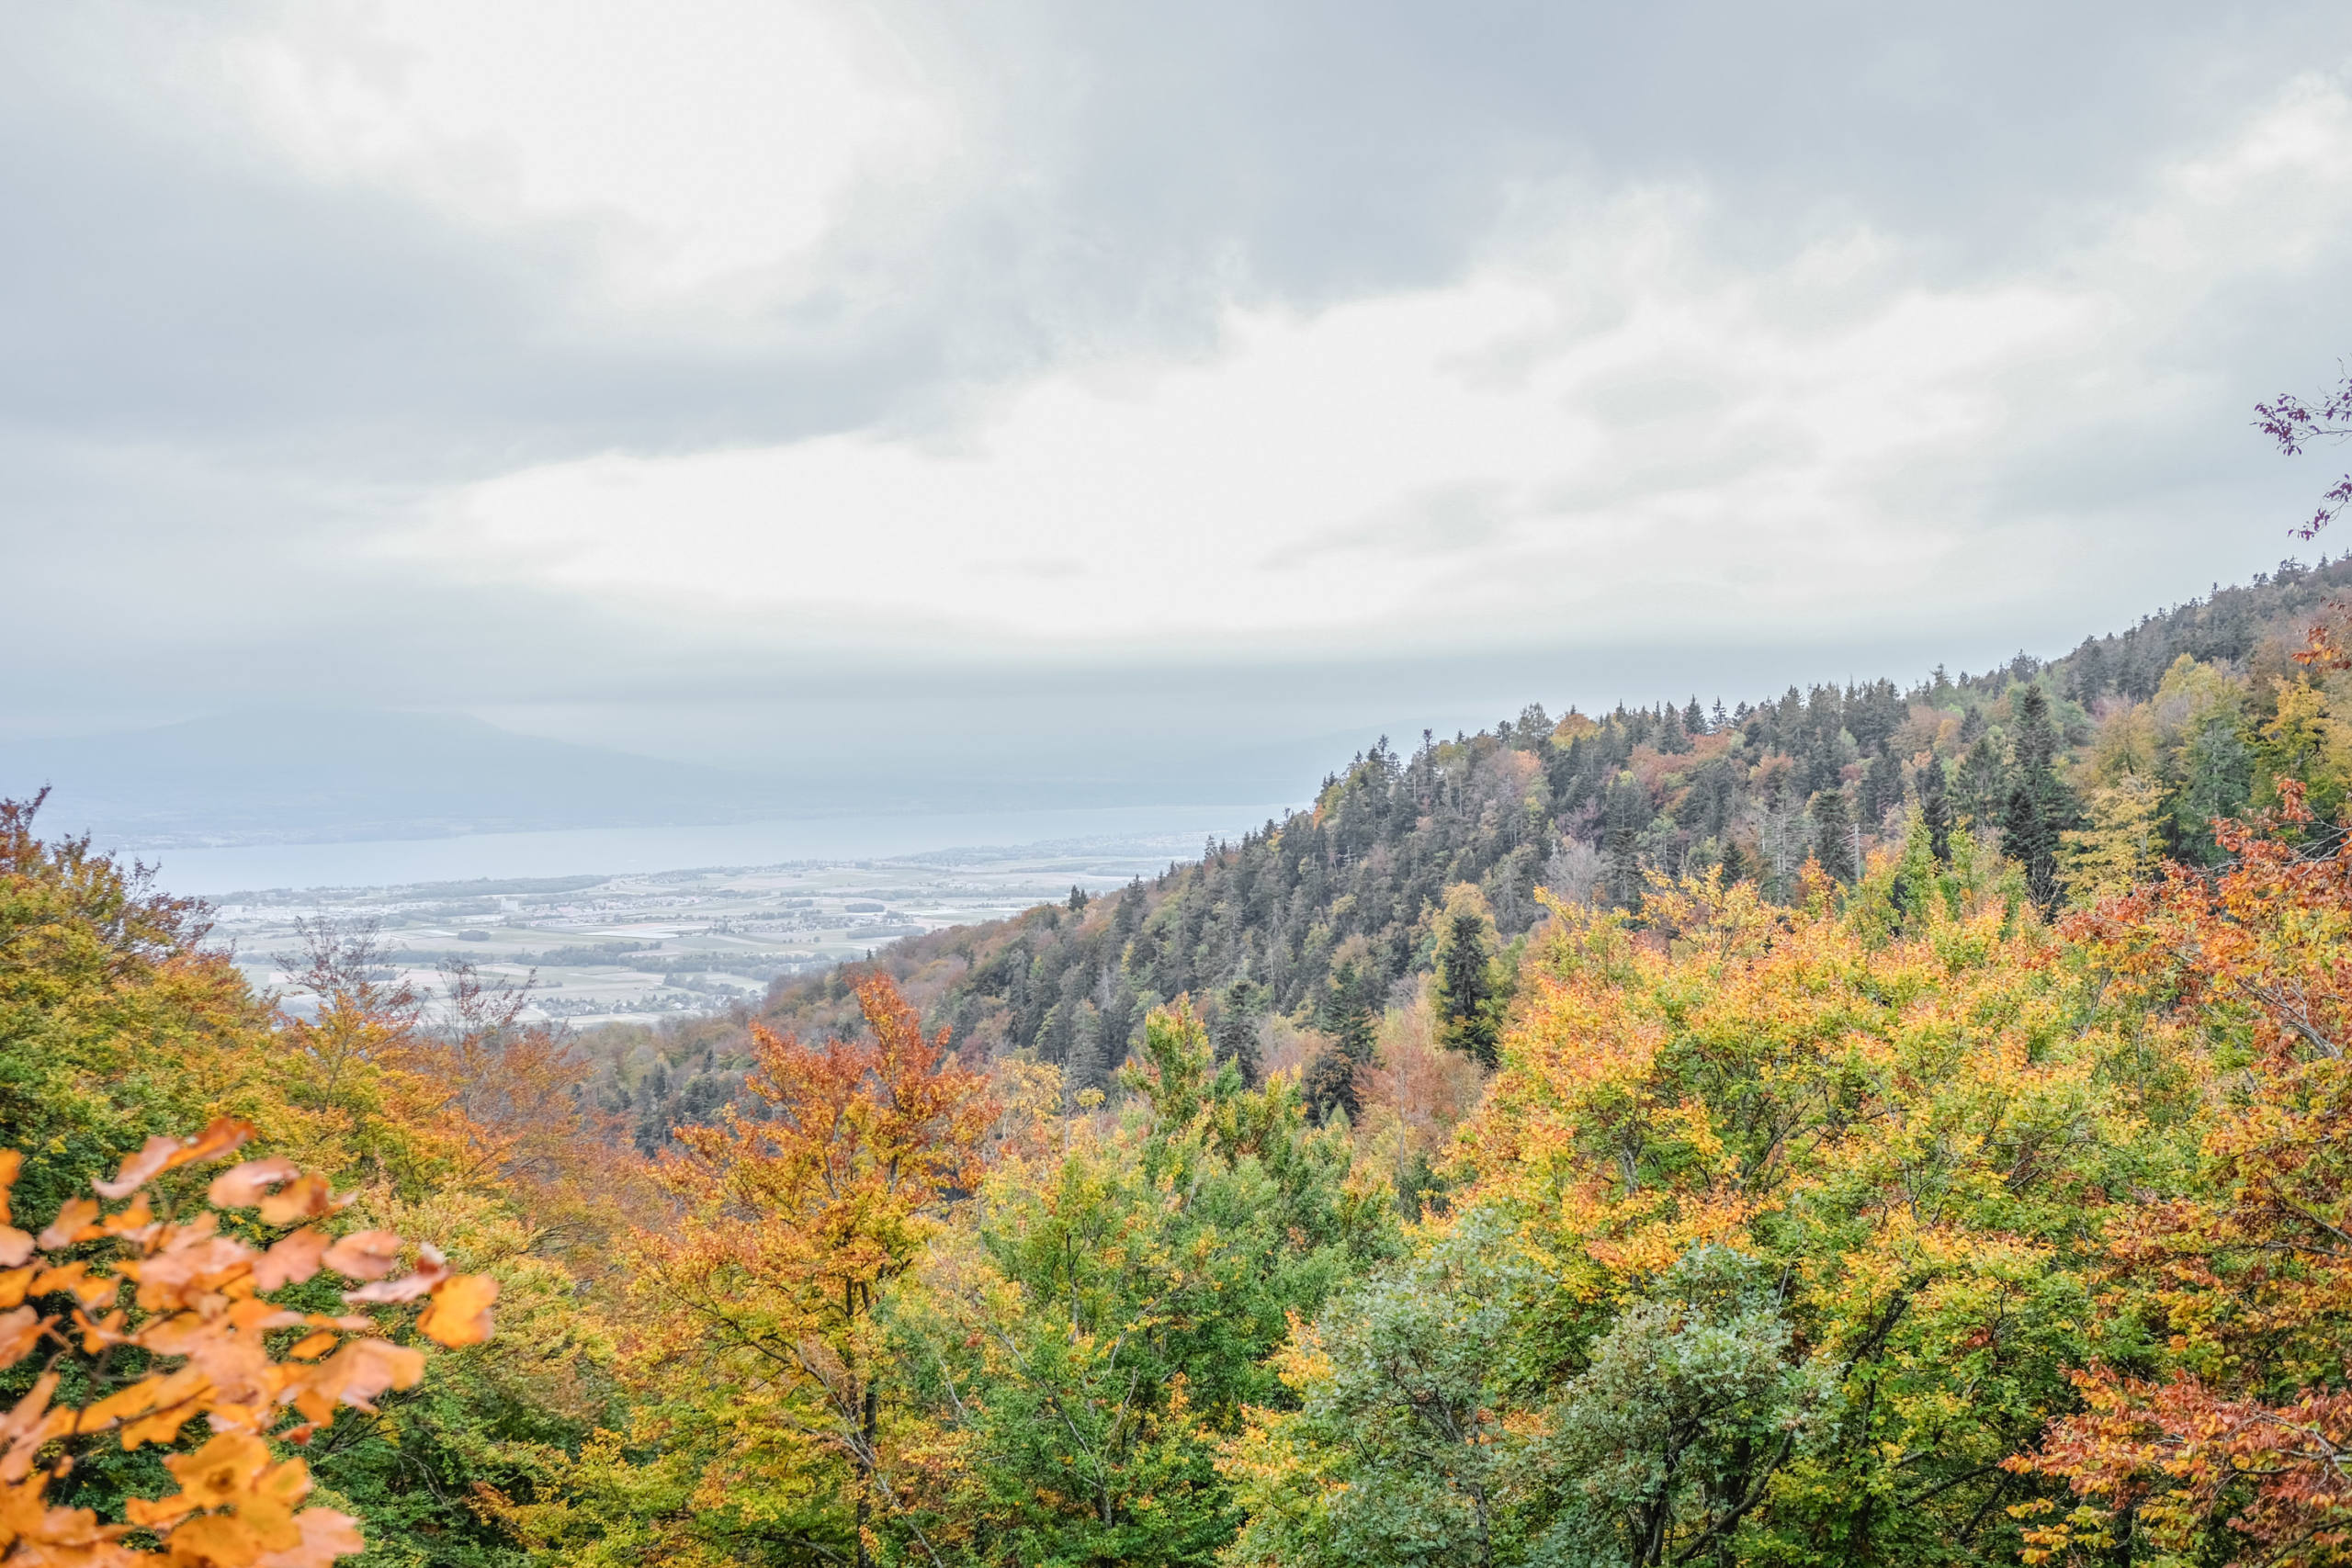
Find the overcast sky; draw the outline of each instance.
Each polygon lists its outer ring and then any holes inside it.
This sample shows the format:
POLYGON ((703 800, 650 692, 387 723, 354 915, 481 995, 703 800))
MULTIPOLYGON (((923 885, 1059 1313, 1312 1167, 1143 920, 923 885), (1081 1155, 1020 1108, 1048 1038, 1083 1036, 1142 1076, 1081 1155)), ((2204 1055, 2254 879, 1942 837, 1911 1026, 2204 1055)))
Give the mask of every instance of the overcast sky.
POLYGON ((1137 760, 1211 729, 1248 742, 1491 719, 1521 702, 1752 694, 1781 684, 2050 651, 2278 560, 2335 455, 2285 463, 2247 427, 2256 397, 2324 384, 2352 341, 2352 6, 1616 4, 863 3, 9 4, 0 81, 0 521, 10 567, 0 726, 22 737, 277 700, 458 705, 541 732, 736 761, 944 733, 1006 753, 1084 743, 1137 760))

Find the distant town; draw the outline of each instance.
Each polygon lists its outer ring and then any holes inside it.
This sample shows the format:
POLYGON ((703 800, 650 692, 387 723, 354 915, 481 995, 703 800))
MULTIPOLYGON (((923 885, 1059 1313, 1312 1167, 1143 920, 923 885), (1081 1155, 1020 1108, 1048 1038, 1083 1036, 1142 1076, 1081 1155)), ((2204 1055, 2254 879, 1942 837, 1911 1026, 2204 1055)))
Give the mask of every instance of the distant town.
POLYGON ((1092 894, 1165 870, 1170 860, 1197 853, 1196 843, 1128 838, 965 851, 897 859, 695 869, 651 874, 573 876, 233 893, 215 902, 213 941, 232 946, 239 965, 257 987, 278 992, 290 1011, 303 1012, 307 1001, 281 960, 300 948, 299 921, 373 926, 388 981, 403 977, 424 991, 438 987, 443 964, 466 961, 490 980, 532 980, 531 1017, 581 1025, 720 1012, 760 998, 774 980, 860 957, 896 939, 948 926, 993 919, 1081 889, 1092 894))

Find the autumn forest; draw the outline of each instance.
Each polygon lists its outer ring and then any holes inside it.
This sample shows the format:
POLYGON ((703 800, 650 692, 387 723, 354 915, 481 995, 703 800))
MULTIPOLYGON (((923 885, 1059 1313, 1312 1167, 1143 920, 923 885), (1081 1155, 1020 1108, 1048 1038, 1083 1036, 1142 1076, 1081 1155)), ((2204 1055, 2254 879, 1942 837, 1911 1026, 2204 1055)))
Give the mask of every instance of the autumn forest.
POLYGON ((289 1017, 207 942, 203 908, 40 822, 37 801, 0 807, 0 1526, 11 1562, 318 1568, 331 1562, 473 1565, 1032 1564, 2328 1563, 2352 1559, 2352 666, 2335 639, 2352 561, 2320 558, 2184 604, 2046 663, 1558 716, 1532 706, 1481 733, 1375 743, 1327 780, 1314 806, 1121 890, 904 941, 730 1018, 570 1034, 526 1020, 527 992, 452 965, 432 995, 384 979, 364 931, 313 927, 301 960, 317 1010, 289 1017))

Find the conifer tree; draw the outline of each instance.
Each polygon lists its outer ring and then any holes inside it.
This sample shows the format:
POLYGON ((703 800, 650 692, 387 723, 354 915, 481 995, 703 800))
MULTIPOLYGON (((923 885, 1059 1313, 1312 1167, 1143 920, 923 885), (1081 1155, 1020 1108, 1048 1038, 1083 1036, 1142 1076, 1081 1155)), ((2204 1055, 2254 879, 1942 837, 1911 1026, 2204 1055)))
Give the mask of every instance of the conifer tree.
POLYGON ((1814 795, 1808 810, 1814 827, 1813 853, 1824 871, 1839 883, 1852 883, 1856 874, 1852 819, 1843 790, 1826 789, 1814 795))
POLYGON ((1496 956, 1492 925, 1472 889, 1464 887, 1438 919, 1439 936, 1430 997, 1437 1010, 1439 1040, 1447 1048, 1465 1053, 1490 1068, 1498 1063, 1508 984, 1496 956))
POLYGON ((1949 863, 1951 857, 1951 832, 1954 822, 1945 768, 1940 759, 1932 757, 1917 776, 1917 791, 1922 818, 1934 859, 1939 863, 1949 863))
POLYGON ((2014 704, 2013 766, 2002 816, 2004 852, 2024 865, 2032 897, 2046 914, 2055 908, 2060 890, 2058 858, 2062 833, 2073 825, 2075 811, 2072 797, 2057 778, 2053 762, 2061 741, 2049 711, 2047 697, 2037 683, 2017 687, 2014 704))
POLYGON ((1882 752, 1871 760, 1862 781, 1860 819, 1866 827, 1874 829, 1882 820, 1886 811, 1902 804, 1903 787, 1899 767, 1891 756, 1882 752))
POLYGON ((1266 1004, 1264 990, 1244 977, 1227 987, 1221 998, 1221 1008, 1211 1034, 1215 1058, 1219 1063, 1232 1062, 1246 1087, 1255 1087, 1262 1074, 1259 1052, 1259 1021, 1266 1004))
POLYGON ((1995 825, 2007 793, 2006 771, 1990 737, 1980 733, 1961 762, 1952 783, 1953 805, 1957 820, 1968 829, 1980 829, 1995 825))

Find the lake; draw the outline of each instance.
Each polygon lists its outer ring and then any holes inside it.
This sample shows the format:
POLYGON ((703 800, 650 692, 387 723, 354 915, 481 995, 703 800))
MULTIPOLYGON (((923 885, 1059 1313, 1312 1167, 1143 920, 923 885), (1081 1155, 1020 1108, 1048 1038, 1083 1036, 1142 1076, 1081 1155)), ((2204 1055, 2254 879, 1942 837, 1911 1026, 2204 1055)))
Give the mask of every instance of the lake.
POLYGON ((1229 805, 1069 808, 961 814, 840 815, 708 826, 587 829, 405 840, 253 845, 146 851, 140 857, 159 865, 159 885, 174 893, 217 896, 244 889, 378 886, 431 881, 603 874, 641 874, 693 868, 894 858, 960 849, 1102 840, 1103 848, 1137 848, 1146 840, 1164 840, 1170 859, 1192 860, 1207 835, 1232 838, 1282 816, 1283 806, 1229 805))

